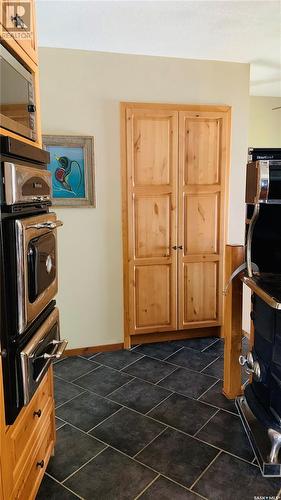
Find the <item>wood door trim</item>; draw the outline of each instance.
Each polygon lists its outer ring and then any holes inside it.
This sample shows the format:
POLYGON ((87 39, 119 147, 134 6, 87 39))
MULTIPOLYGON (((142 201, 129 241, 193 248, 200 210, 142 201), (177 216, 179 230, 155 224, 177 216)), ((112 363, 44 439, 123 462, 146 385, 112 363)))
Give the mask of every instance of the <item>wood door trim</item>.
MULTIPOLYGON (((225 150, 225 168, 224 189, 222 192, 220 185, 214 186, 201 186, 202 192, 210 193, 215 191, 221 193, 222 197, 222 206, 224 210, 224 220, 220 221, 221 227, 221 251, 217 256, 213 257, 202 255, 202 261, 216 261, 222 258, 222 271, 220 275, 218 286, 219 290, 222 289, 225 278, 224 250, 226 238, 226 230, 228 218, 229 186, 230 152, 231 122, 231 106, 227 105, 207 105, 185 104, 129 102, 122 101, 120 106, 121 172, 122 198, 122 229, 123 251, 123 295, 124 305, 123 309, 124 313, 124 347, 127 348, 131 346, 131 337, 129 327, 129 273, 128 258, 129 254, 128 245, 128 227, 127 204, 127 156, 126 109, 139 110, 147 109, 153 111, 159 110, 168 111, 187 111, 195 115, 201 112, 213 114, 223 113, 226 119, 225 150)), ((221 317, 219 322, 209 322, 210 327, 216 328, 214 325, 223 323, 223 307, 221 317)), ((188 186, 188 193, 198 192, 197 186, 188 186)), ((134 338, 145 336, 145 338, 150 337, 148 333, 139 333, 134 335, 134 338)), ((163 340, 169 334, 163 332, 163 340)), ((198 326, 194 325, 195 330, 198 332, 198 326)), ((192 255, 189 260, 192 261, 192 255)), ((152 335, 161 335, 153 333, 152 335)))
POLYGON ((124 348, 130 348, 129 322, 129 280, 128 257, 129 254, 128 249, 128 228, 127 205, 127 148, 126 141, 127 137, 126 130, 126 110, 127 106, 121 103, 120 106, 120 130, 121 148, 120 146, 121 154, 121 178, 122 200, 122 233, 123 255, 123 311, 124 337, 124 348))
POLYGON ((184 111, 197 112, 227 112, 231 110, 231 106, 227 105, 207 105, 185 104, 159 103, 151 103, 129 102, 123 101, 119 104, 121 105, 121 109, 124 108, 141 109, 139 110, 145 109, 158 110, 156 109, 163 110, 184 111))

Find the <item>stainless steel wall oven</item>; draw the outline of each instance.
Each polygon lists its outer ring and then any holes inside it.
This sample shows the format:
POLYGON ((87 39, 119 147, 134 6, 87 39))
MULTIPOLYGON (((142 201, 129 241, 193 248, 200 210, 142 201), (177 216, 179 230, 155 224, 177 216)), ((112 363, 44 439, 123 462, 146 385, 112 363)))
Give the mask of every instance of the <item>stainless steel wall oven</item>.
POLYGON ((281 228, 280 224, 281 214, 281 149, 252 149, 250 153, 250 161, 247 167, 246 198, 247 207, 246 212, 246 235, 247 271, 243 278, 244 283, 252 290, 252 306, 251 317, 254 328, 254 342, 246 356, 240 356, 240 362, 252 376, 245 386, 244 395, 237 399, 237 405, 241 418, 260 467, 264 476, 281 476, 281 228))
POLYGON ((15 140, 1 136, 1 185, 0 189, 1 207, 1 347, 5 396, 6 422, 12 423, 23 405, 27 404, 39 385, 52 360, 61 356, 68 342, 60 340, 59 315, 54 299, 58 288, 57 265, 57 228, 63 224, 51 210, 51 182, 50 173, 46 170, 49 154, 32 146, 23 146, 15 140))

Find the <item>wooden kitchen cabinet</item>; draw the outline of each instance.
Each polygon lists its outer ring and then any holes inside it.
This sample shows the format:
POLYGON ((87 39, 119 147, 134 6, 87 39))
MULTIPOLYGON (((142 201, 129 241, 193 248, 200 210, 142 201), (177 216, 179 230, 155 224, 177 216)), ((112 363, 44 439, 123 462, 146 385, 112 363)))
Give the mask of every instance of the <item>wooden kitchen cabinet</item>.
POLYGON ((125 345, 130 346, 133 336, 145 334, 197 329, 198 335, 202 336, 202 328, 222 326, 222 315, 225 232, 229 154, 230 108, 226 106, 192 106, 121 103, 123 214, 124 289, 125 345))
MULTIPOLYGON (((5 422, 5 415, 1 355, 0 357, 0 500, 34 500, 55 445, 55 411, 53 387, 53 372, 51 366, 28 405, 22 409, 13 425, 7 426, 5 422)), ((17 38, 13 36, 8 23, 8 18, 3 17, 3 0, 0 5, 0 43, 15 56, 34 76, 37 131, 38 137, 37 141, 32 141, 6 129, 0 127, 0 133, 17 139, 33 146, 42 147, 41 122, 39 92, 39 73, 37 51, 35 16, 35 2, 32 0, 28 2, 30 6, 30 28, 31 36, 26 38, 17 38)), ((20 0, 16 4, 17 8, 25 7, 27 2, 20 0)), ((15 2, 4 2, 10 3, 12 8, 15 2)))
POLYGON ((2 0, 1 5, 0 21, 1 27, 1 37, 12 50, 17 52, 23 50, 33 62, 38 63, 36 28, 35 11, 35 0, 19 0, 16 2, 2 0), (20 16, 26 27, 18 31, 12 31, 15 25, 11 18, 17 15, 20 16), (20 46, 15 49, 15 43, 20 46))
POLYGON ((33 146, 42 147, 41 113, 40 106, 39 76, 38 59, 38 53, 35 16, 35 1, 31 0, 26 2, 16 2, 16 4, 19 9, 21 3, 23 8, 25 3, 30 4, 30 32, 30 37, 24 38, 18 38, 11 32, 8 23, 7 17, 5 14, 4 5, 11 3, 11 8, 14 8, 15 2, 1 2, 0 15, 0 42, 17 60, 33 75, 34 83, 35 104, 36 108, 35 116, 37 127, 37 135, 38 137, 36 141, 31 140, 16 133, 0 126, 0 134, 9 136, 22 141, 33 146))
POLYGON ((53 396, 53 381, 52 368, 50 368, 28 406, 24 407, 17 418, 14 424, 10 426, 5 426, 3 399, 1 399, 2 403, 1 428, 1 465, 3 492, 1 499, 8 500, 34 500, 36 494, 55 444, 55 420, 53 396))

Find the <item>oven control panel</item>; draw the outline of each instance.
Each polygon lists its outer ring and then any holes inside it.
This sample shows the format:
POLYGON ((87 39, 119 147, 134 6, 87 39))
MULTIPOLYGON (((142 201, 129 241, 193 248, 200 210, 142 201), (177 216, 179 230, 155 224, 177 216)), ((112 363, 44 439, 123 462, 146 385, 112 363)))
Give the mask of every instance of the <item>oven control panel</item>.
POLYGON ((48 202, 51 200, 52 192, 51 173, 48 171, 43 169, 31 167, 8 162, 4 162, 3 178, 4 188, 5 205, 13 205, 21 203, 48 202))

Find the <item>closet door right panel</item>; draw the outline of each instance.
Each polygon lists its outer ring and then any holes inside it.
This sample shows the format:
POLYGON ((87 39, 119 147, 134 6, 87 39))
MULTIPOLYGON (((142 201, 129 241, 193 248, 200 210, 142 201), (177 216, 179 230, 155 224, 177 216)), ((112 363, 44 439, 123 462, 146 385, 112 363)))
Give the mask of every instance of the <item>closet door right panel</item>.
POLYGON ((228 112, 188 111, 181 111, 179 118, 179 206, 178 243, 179 247, 178 258, 178 300, 179 305, 178 314, 178 324, 180 329, 208 326, 214 326, 222 324, 222 301, 224 246, 226 191, 226 176, 228 164, 228 112))

